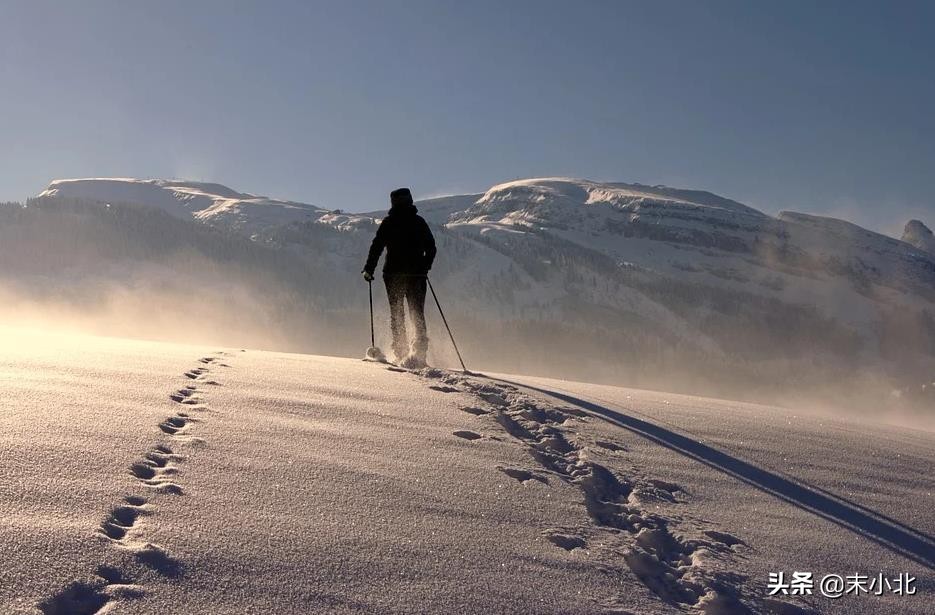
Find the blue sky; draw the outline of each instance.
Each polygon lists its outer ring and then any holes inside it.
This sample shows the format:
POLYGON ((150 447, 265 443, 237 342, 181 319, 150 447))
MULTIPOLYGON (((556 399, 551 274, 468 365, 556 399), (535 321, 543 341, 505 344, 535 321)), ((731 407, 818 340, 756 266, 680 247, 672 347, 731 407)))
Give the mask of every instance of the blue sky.
POLYGON ((409 184, 417 196, 481 191, 498 182, 521 177, 561 175, 707 189, 771 212, 790 209, 844 217, 895 234, 911 216, 935 226, 935 2, 602 2, 401 0, 397 1, 84 1, 4 0, 0 12, 0 200, 20 200, 43 189, 51 178, 93 176, 177 177, 217 181, 238 189, 359 212, 382 207, 391 188, 409 184))

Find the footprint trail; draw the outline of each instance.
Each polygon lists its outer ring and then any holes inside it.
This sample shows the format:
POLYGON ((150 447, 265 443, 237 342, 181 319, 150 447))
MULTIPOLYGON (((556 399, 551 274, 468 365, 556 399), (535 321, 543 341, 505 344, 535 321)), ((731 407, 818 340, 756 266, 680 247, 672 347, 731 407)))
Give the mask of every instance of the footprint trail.
MULTIPOLYGON (((428 368, 414 373, 435 383, 428 388, 445 393, 463 392, 483 403, 460 409, 492 427, 502 429, 526 450, 541 470, 500 467, 495 469, 527 487, 537 482, 548 484, 547 476, 554 477, 580 490, 588 523, 572 527, 543 529, 543 537, 562 551, 585 549, 605 567, 626 566, 658 599, 680 610, 727 613, 780 613, 784 615, 799 615, 811 612, 790 603, 764 599, 754 581, 740 571, 743 549, 750 548, 744 541, 704 520, 669 510, 690 500, 690 494, 680 486, 658 478, 644 476, 634 465, 627 466, 624 446, 603 439, 593 444, 625 468, 623 474, 595 461, 584 440, 574 428, 578 422, 587 421, 588 414, 576 408, 546 403, 515 386, 490 381, 482 377, 428 368)), ((615 596, 605 607, 616 609, 626 608, 627 596, 615 596)), ((480 434, 465 430, 452 434, 465 439, 481 438, 480 434)), ((530 495, 537 495, 540 490, 531 488, 530 495)))
MULTIPOLYGON (((182 578, 186 572, 184 563, 171 555, 165 547, 146 540, 144 519, 156 517, 159 498, 165 496, 184 496, 184 490, 176 480, 185 457, 175 452, 177 445, 196 444, 204 441, 189 435, 199 421, 188 412, 209 412, 202 395, 202 386, 222 386, 215 380, 207 380, 214 367, 231 367, 220 359, 231 355, 223 351, 197 359, 199 365, 181 374, 189 383, 168 395, 181 409, 156 425, 157 431, 174 443, 157 443, 129 466, 129 472, 147 495, 131 494, 113 507, 97 528, 96 533, 114 548, 130 553, 135 561, 145 569, 166 578, 182 578)), ((130 571, 102 563, 91 579, 76 581, 36 605, 42 615, 103 615, 120 602, 144 596, 146 591, 130 571)))

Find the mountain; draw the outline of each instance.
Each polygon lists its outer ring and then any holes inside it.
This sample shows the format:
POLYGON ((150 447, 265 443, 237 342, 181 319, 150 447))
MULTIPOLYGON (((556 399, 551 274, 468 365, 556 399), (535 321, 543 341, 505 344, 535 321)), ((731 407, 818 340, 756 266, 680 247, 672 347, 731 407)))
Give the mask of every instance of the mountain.
MULTIPOLYGON (((428 222, 435 225, 444 225, 452 214, 471 207, 483 194, 458 195, 432 198, 418 201, 419 214, 428 222)), ((385 215, 386 209, 369 212, 364 215, 379 219, 385 215)))
POLYGON ((201 221, 220 228, 248 235, 271 228, 308 221, 316 221, 333 213, 328 210, 308 204, 237 192, 220 184, 160 179, 142 180, 129 178, 55 179, 38 198, 59 199, 80 199, 111 203, 130 203, 156 207, 176 217, 201 221))
POLYGON ((935 258, 906 243, 862 228, 842 220, 786 211, 775 218, 739 203, 709 193, 635 184, 611 184, 555 178, 517 181, 495 186, 468 208, 452 214, 445 228, 477 239, 520 262, 526 270, 554 277, 556 268, 566 270, 566 298, 612 308, 626 305, 672 332, 691 330, 693 335, 680 337, 680 345, 693 344, 710 353, 712 345, 730 355, 762 359, 800 356, 805 352, 880 358, 882 353, 896 370, 910 353, 931 357, 935 339, 932 317, 935 306, 935 258), (622 290, 602 291, 600 281, 620 280, 622 290))
POLYGON ((931 255, 935 256, 935 235, 925 224, 918 220, 912 220, 907 223, 901 240, 931 255))
MULTIPOLYGON (((879 395, 931 380, 935 367, 935 259, 912 241, 897 240, 837 219, 792 212, 773 217, 741 203, 708 192, 628 183, 605 183, 569 178, 536 178, 503 183, 480 194, 440 197, 416 203, 436 233, 440 255, 431 275, 467 357, 488 368, 719 394, 773 396, 817 390, 834 400, 871 386, 879 395)), ((185 271, 215 270, 237 280, 233 267, 254 271, 265 284, 272 278, 288 310, 277 301, 260 309, 264 326, 279 331, 277 348, 358 355, 359 324, 367 321, 358 272, 382 212, 354 214, 239 192, 220 185, 169 180, 85 179, 55 181, 29 205, 45 213, 67 209, 122 211, 123 223, 95 212, 109 230, 96 230, 94 237, 108 236, 120 245, 152 243, 152 237, 180 233, 144 212, 157 212, 179 222, 208 228, 234 242, 202 255, 210 261, 185 271), (325 324, 312 335, 301 323, 303 318, 325 324), (278 270, 263 274, 279 258, 278 270), (322 335, 333 341, 324 349, 322 335)), ((453 359, 442 335, 434 336, 433 360, 443 364, 453 359)), ((113 251, 94 271, 126 267, 113 251)), ((375 285, 378 316, 384 312, 381 285, 375 285)), ((68 249, 44 242, 43 254, 68 249)), ((74 271, 83 276, 89 269, 86 257, 74 271)), ((49 242, 36 225, 32 241, 49 242)), ((209 235, 191 249, 220 241, 209 235)), ((909 238, 926 237, 919 224, 909 238)), ((207 289, 216 284, 213 278, 197 285, 207 289)), ((11 240, 25 241, 8 226, 11 240)), ((46 277, 63 273, 47 267, 46 277)), ((378 337, 386 332, 378 320, 378 337)))

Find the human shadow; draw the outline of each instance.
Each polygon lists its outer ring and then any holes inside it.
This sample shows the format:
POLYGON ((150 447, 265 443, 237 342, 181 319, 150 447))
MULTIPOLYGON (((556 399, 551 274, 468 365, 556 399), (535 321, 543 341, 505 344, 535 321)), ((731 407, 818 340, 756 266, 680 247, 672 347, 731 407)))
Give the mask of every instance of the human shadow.
POLYGON ((615 425, 631 431, 656 443, 725 473, 797 507, 808 511, 871 540, 930 569, 935 569, 935 538, 860 505, 803 482, 797 482, 757 466, 681 434, 570 394, 503 379, 495 379, 504 383, 542 393, 582 409, 615 425))

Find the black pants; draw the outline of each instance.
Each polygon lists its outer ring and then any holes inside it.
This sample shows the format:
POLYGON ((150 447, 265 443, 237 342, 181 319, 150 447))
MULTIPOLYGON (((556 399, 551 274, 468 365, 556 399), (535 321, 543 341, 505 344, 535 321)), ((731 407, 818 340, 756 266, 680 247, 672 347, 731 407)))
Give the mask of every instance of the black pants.
POLYGON ((415 331, 411 350, 414 355, 424 361, 427 353, 428 341, 424 309, 427 289, 427 277, 418 275, 392 274, 385 274, 384 278, 390 307, 390 325, 393 338, 393 352, 397 359, 401 359, 407 356, 410 350, 406 328, 405 305, 408 304, 409 312, 415 331))

